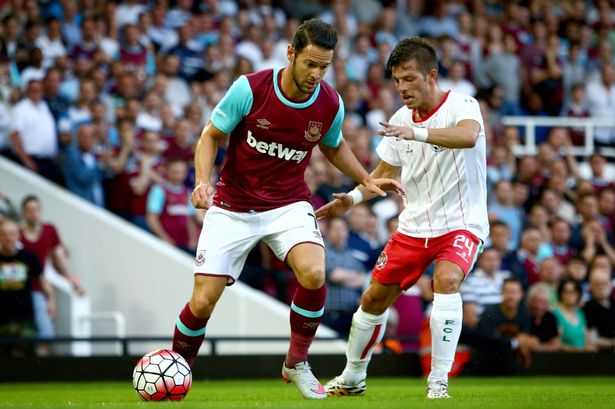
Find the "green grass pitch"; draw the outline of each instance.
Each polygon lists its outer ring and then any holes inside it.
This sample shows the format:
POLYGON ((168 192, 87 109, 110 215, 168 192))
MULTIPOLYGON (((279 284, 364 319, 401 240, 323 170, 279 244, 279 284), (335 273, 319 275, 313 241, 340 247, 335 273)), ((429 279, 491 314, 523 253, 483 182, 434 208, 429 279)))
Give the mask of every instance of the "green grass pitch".
POLYGON ((236 408, 343 408, 362 409, 395 408, 419 409, 424 408, 483 409, 489 408, 508 409, 542 408, 563 409, 615 408, 615 377, 572 377, 488 378, 465 378, 451 379, 449 390, 454 399, 443 401, 427 401, 425 397, 425 380, 417 378, 368 378, 368 393, 362 397, 329 398, 323 401, 310 401, 302 399, 294 386, 284 384, 281 380, 211 381, 196 380, 187 398, 181 402, 142 402, 132 387, 131 382, 66 383, 44 383, 0 384, 0 408, 179 408, 183 409, 236 408))

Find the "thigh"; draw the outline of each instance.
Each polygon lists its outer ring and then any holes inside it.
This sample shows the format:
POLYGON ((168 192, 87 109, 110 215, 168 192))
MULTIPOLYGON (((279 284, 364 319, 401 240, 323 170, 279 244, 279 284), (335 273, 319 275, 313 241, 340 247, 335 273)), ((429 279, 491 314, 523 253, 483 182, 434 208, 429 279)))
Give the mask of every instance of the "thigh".
POLYGON ((306 243, 312 243, 320 246, 324 249, 324 243, 322 237, 314 212, 312 205, 306 202, 299 202, 287 206, 264 213, 263 216, 264 241, 271 248, 274 253, 280 260, 285 261, 291 249, 299 244, 306 243))
POLYGON ((239 277, 249 252, 254 247, 261 237, 259 231, 259 222, 257 216, 246 213, 236 213, 215 207, 210 207, 205 216, 196 252, 194 271, 194 276, 204 276, 225 277, 228 281, 228 285, 232 285, 239 277))
POLYGON ((381 253, 372 272, 372 278, 382 284, 399 284, 399 287, 404 291, 416 283, 432 260, 432 256, 430 251, 424 247, 424 239, 418 239, 409 237, 397 232, 395 232, 381 253))
POLYGON ((458 230, 439 237, 433 240, 434 250, 436 253, 435 258, 437 262, 446 261, 453 263, 459 266, 463 272, 464 278, 471 271, 479 255, 482 251, 482 241, 468 231, 462 230, 458 230))

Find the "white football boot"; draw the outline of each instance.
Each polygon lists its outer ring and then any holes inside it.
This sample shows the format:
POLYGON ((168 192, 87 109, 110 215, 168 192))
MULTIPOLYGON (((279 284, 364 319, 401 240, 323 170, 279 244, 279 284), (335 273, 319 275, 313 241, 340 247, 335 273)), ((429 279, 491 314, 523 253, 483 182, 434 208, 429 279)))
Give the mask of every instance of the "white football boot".
POLYGON ((427 399, 448 399, 452 397, 448 393, 448 382, 445 380, 435 379, 428 382, 427 391, 427 399))
POLYGON ((327 395, 323 387, 313 374, 309 365, 307 362, 301 362, 296 364, 294 368, 287 368, 284 363, 282 367, 282 374, 283 380, 287 383, 294 382, 305 399, 325 399, 327 395))
POLYGON ((352 385, 345 382, 341 376, 337 376, 330 381, 325 385, 325 390, 328 396, 363 396, 366 392, 366 384, 365 380, 361 380, 361 381, 357 383, 352 385))

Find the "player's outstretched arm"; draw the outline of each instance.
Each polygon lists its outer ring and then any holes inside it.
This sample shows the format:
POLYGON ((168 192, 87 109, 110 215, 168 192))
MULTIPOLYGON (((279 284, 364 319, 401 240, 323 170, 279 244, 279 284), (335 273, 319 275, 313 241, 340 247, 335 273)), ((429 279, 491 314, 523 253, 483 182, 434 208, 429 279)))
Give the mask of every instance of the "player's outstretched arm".
POLYGON ((209 121, 204 128, 197 143, 194 160, 195 172, 195 186, 191 197, 193 206, 198 209, 208 209, 211 205, 211 201, 214 190, 210 183, 211 173, 217 153, 220 140, 227 135, 218 129, 209 121))
POLYGON ((358 161, 345 141, 342 139, 337 147, 331 147, 321 143, 320 146, 320 150, 329 161, 337 168, 345 174, 363 186, 369 191, 381 196, 386 196, 386 193, 375 184, 373 178, 365 170, 358 161))
POLYGON ((460 149, 474 147, 476 143, 480 129, 480 125, 477 121, 469 119, 460 120, 455 127, 449 128, 414 128, 406 126, 398 126, 383 122, 379 122, 383 127, 377 134, 387 137, 393 137, 398 139, 415 140, 447 148, 460 149))
POLYGON ((328 219, 341 216, 349 210, 353 205, 353 198, 349 194, 345 193, 337 193, 332 196, 335 199, 316 210, 315 214, 317 219, 328 219))
MULTIPOLYGON (((367 172, 361 165, 343 138, 337 147, 332 147, 322 143, 319 146, 321 151, 330 162, 344 174, 350 177, 358 183, 366 186, 373 183, 372 177, 367 172)), ((387 194, 379 188, 373 192, 382 196, 387 194)))
MULTIPOLYGON (((352 206, 361 202, 373 199, 378 195, 374 192, 369 190, 364 186, 360 185, 351 192, 347 193, 337 193, 333 195, 334 200, 320 207, 316 212, 317 219, 324 219, 338 217, 347 212, 352 206)), ((393 191, 399 194, 403 194, 403 190, 399 182, 395 180, 400 174, 401 168, 390 165, 388 163, 381 161, 371 174, 374 184, 387 191, 393 191)))

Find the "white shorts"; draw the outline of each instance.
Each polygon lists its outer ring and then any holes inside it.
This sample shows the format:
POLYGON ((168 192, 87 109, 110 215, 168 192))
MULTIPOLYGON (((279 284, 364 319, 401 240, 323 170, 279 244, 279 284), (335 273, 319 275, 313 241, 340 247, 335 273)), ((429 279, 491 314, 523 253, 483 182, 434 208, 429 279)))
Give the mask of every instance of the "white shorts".
POLYGON ((216 206, 211 207, 206 213, 203 223, 196 252, 194 275, 222 276, 228 278, 228 285, 232 285, 238 278, 242 270, 248 254, 259 241, 263 240, 280 260, 285 261, 289 251, 295 246, 301 243, 313 243, 324 247, 322 236, 311 204, 303 201, 263 212, 245 213, 232 212, 216 206))

